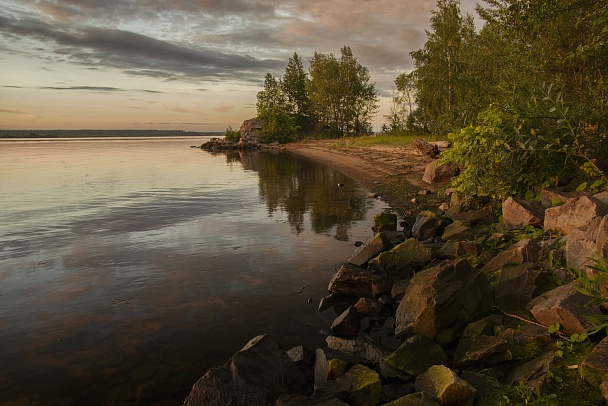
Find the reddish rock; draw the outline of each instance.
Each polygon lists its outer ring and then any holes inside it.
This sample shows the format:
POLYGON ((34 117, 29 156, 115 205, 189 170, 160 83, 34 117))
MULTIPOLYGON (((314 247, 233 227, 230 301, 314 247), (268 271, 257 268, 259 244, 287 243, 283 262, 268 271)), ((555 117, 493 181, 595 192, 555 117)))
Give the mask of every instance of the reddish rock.
POLYGON ((373 284, 379 277, 371 273, 371 272, 349 264, 343 264, 330 282, 328 289, 330 293, 334 293, 362 297, 373 297, 373 284))
POLYGON ((460 221, 469 224, 473 226, 485 224, 493 224, 496 220, 494 213, 491 207, 487 206, 483 208, 476 210, 471 210, 459 212, 452 215, 452 219, 455 221, 460 221))
POLYGON ((568 234, 578 228, 585 227, 597 217, 603 217, 608 214, 608 204, 604 203, 602 196, 598 198, 594 196, 584 196, 579 199, 570 199, 564 205, 547 209, 545 212, 545 218, 543 228, 548 231, 553 230, 559 231, 563 234, 568 234))
POLYGON ((506 229, 514 229, 525 226, 530 225, 537 227, 542 227, 545 214, 542 206, 520 199, 510 197, 502 203, 502 209, 504 225, 506 229))
POLYGON ((584 368, 590 369, 594 371, 604 373, 608 373, 608 337, 601 340, 594 348, 587 358, 583 361, 582 366, 584 368))
POLYGON ((570 199, 578 197, 576 192, 561 191, 556 189, 543 189, 541 192, 541 203, 542 207, 547 208, 555 207, 563 204, 570 199))
POLYGON ((504 311, 517 310, 524 310, 526 306, 534 296, 538 294, 538 290, 543 286, 547 279, 547 274, 530 262, 518 265, 507 265, 502 268, 498 282, 495 288, 495 305, 500 309, 504 311))
POLYGON ((599 225, 596 241, 597 249, 597 253, 605 258, 608 258, 608 215, 605 215, 599 225))
POLYGON ((459 167, 454 163, 442 163, 438 161, 433 161, 426 166, 422 180, 429 184, 437 184, 444 183, 448 181, 459 173, 459 167))
POLYGON ((540 259, 541 250, 537 243, 530 239, 524 239, 510 247, 506 250, 486 263, 483 267, 483 270, 490 272, 496 271, 506 265, 515 265, 527 262, 534 263, 540 259))

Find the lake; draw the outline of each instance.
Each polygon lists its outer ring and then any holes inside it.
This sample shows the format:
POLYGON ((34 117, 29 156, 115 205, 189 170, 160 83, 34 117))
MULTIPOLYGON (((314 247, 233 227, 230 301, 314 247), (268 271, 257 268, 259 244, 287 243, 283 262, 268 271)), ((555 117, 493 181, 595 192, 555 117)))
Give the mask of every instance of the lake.
POLYGON ((195 381, 214 365, 220 365, 256 335, 268 333, 286 348, 302 344, 316 349, 325 341, 319 330, 328 328, 335 315, 330 310, 319 314, 316 309, 337 266, 351 256, 356 241, 371 238, 372 216, 386 207, 383 202, 367 198, 367 191, 350 179, 329 168, 293 154, 277 151, 212 154, 189 146, 203 144, 205 138, 152 138, 148 139, 92 139, 0 140, 0 404, 112 405, 117 404, 149 405, 165 400, 180 405, 195 381))

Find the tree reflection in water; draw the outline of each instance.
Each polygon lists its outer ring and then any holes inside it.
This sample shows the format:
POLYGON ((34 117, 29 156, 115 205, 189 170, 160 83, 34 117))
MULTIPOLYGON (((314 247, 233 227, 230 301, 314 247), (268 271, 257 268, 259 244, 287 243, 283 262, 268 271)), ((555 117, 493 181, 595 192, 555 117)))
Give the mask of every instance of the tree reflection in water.
POLYGON ((305 231, 306 216, 309 216, 311 229, 318 234, 330 234, 335 227, 334 239, 347 241, 351 223, 363 219, 366 212, 373 205, 366 197, 366 192, 348 177, 328 167, 291 153, 278 151, 263 151, 259 152, 239 151, 227 153, 227 162, 229 166, 240 163, 244 169, 257 172, 259 177, 259 193, 261 198, 265 199, 269 216, 279 210, 287 213, 289 225, 297 235, 305 231), (338 183, 345 186, 338 188, 338 183))

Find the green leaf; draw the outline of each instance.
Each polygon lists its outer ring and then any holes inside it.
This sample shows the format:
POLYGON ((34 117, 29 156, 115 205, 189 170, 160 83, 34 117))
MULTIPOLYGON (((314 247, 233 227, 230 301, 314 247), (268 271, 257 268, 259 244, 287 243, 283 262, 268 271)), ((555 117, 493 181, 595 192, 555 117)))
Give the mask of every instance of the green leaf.
POLYGON ((549 326, 548 328, 548 332, 551 334, 555 333, 555 332, 559 331, 559 330, 561 326, 559 323, 555 323, 555 324, 549 326))
POLYGON ((585 182, 581 183, 576 189, 576 192, 580 192, 584 191, 587 187, 587 182, 585 182))
POLYGON ((590 189, 597 189, 604 184, 603 180, 597 179, 590 187, 590 189))
POLYGON ((556 111, 556 108, 555 107, 551 107, 549 110, 550 113, 552 113, 556 111))

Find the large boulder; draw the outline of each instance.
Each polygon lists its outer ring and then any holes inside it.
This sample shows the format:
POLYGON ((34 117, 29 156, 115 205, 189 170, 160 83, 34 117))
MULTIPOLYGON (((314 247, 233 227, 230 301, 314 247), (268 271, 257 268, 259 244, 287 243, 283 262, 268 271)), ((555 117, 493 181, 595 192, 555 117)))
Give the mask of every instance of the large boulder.
POLYGON ((503 362, 512 360, 512 355, 509 349, 509 343, 505 340, 498 337, 487 335, 480 335, 471 337, 462 338, 459 342, 454 358, 454 367, 461 369, 465 369, 471 366, 482 367, 489 367, 503 362))
POLYGON ((396 351, 385 359, 388 363, 409 376, 416 377, 426 371, 433 365, 441 365, 447 361, 447 357, 441 346, 433 341, 421 336, 414 336, 403 343, 396 351))
POLYGON ((355 309, 355 308, 351 306, 347 309, 335 319, 331 326, 331 330, 334 335, 346 337, 357 336, 359 332, 361 324, 361 317, 355 309))
POLYGON ((425 392, 417 392, 402 397, 392 402, 385 404, 385 406, 439 406, 439 404, 435 401, 433 397, 425 392))
POLYGON ((385 234, 384 232, 377 233, 363 245, 356 250, 348 261, 350 264, 361 267, 368 263, 372 259, 382 252, 392 249, 393 245, 385 234))
POLYGON ((459 336, 468 324, 488 314, 492 307, 492 292, 486 275, 472 267, 469 262, 463 259, 452 261, 446 261, 436 266, 418 272, 412 279, 397 309, 395 335, 400 336, 411 336, 417 334, 435 340, 441 344, 447 344, 459 336))
POLYGON ((359 358, 369 363, 375 363, 385 358, 390 355, 390 351, 382 348, 378 345, 373 344, 362 339, 350 339, 333 336, 327 336, 326 341, 328 348, 348 354, 359 358))
POLYGON ((379 277, 371 273, 371 272, 347 263, 342 265, 330 282, 328 288, 329 292, 334 293, 362 297, 373 297, 373 283, 379 279, 379 277))
POLYGON ((542 391, 546 389, 547 381, 547 376, 549 369, 553 364, 554 360, 554 354, 552 351, 548 351, 538 357, 519 366, 510 372, 503 380, 504 384, 515 386, 522 384, 529 387, 534 390, 542 391))
POLYGON ((429 184, 438 184, 445 183, 455 176, 459 173, 459 167, 454 163, 442 163, 439 161, 433 161, 426 166, 422 180, 429 184))
POLYGON ((598 232, 596 237, 597 253, 605 258, 608 258, 608 215, 605 215, 599 225, 598 232))
POLYGON ((463 404, 474 399, 476 394, 475 388, 467 382, 457 376, 455 372, 442 365, 436 365, 431 367, 423 374, 416 379, 415 386, 417 391, 421 392, 425 392, 432 396, 440 405, 447 406, 455 406, 463 404))
POLYGON ((492 208, 487 206, 477 210, 471 210, 459 212, 455 213, 451 216, 454 221, 460 221, 469 224, 473 226, 485 224, 486 225, 494 223, 496 220, 492 208))
POLYGON ((251 340, 223 366, 211 369, 195 383, 190 393, 184 402, 184 406, 235 406, 245 405, 260 406, 273 405, 278 397, 283 394, 307 394, 310 389, 304 376, 282 348, 275 342, 264 334, 251 340))
POLYGON ((348 370, 342 377, 338 378, 338 381, 349 385, 349 389, 341 397, 347 404, 354 406, 375 406, 380 402, 382 394, 381 381, 379 374, 375 371, 363 365, 357 364, 348 370))
POLYGON ((459 220, 456 220, 451 224, 445 227, 444 232, 442 236, 442 241, 460 241, 473 240, 483 234, 483 231, 471 228, 468 224, 463 222, 459 220))
POLYGON ((543 207, 540 205, 523 200, 511 197, 510 197, 502 203, 502 208, 504 227, 507 229, 515 229, 524 226, 531 225, 537 227, 542 227, 545 215, 543 207))
POLYGON ((535 241, 528 238, 520 241, 489 261, 483 266, 483 271, 492 272, 498 270, 507 265, 515 265, 527 262, 535 263, 539 260, 541 253, 541 249, 535 241))
POLYGON ((435 254, 414 238, 411 238, 400 244, 388 251, 380 253, 374 260, 370 262, 370 268, 379 269, 385 272, 389 278, 393 278, 402 279, 411 277, 413 273, 421 268, 435 258, 435 254))
POLYGON ((263 123, 261 119, 257 118, 253 118, 244 121, 239 129, 242 141, 246 143, 253 144, 258 144, 260 141, 260 132, 263 128, 263 123))
POLYGON ((504 311, 517 310, 524 310, 532 298, 538 294, 539 290, 547 280, 547 274, 532 263, 525 263, 518 265, 507 265, 502 268, 498 282, 495 288, 495 303, 498 308, 504 311))
POLYGON ((433 237, 438 234, 441 230, 442 221, 435 213, 428 211, 421 211, 417 216, 414 224, 412 228, 412 236, 416 238, 421 241, 427 240, 433 237))
POLYGON ((579 199, 571 199, 561 206, 550 208, 545 211, 544 230, 555 230, 567 235, 574 230, 585 226, 598 217, 605 217, 608 213, 608 203, 605 203, 601 197, 589 196, 584 196, 579 199))
POLYGON ((530 311, 538 322, 546 326, 553 325, 559 323, 563 332, 569 335, 576 333, 583 333, 590 325, 589 321, 583 316, 592 316, 601 314, 600 308, 595 304, 591 302, 590 298, 575 290, 572 284, 566 284, 544 293, 531 301, 528 305, 530 311))
POLYGON ((374 215, 374 228, 376 232, 385 231, 393 231, 397 229, 397 215, 394 213, 381 212, 374 215))

